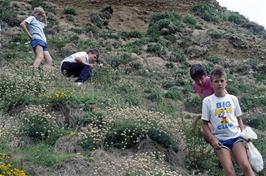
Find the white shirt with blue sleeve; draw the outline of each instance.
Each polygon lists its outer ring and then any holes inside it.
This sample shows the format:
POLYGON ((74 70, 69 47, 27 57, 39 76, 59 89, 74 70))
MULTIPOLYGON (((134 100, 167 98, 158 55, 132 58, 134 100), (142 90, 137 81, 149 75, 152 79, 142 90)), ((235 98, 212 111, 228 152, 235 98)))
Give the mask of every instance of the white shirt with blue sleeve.
POLYGON ((45 26, 45 24, 44 23, 39 21, 33 16, 29 16, 29 17, 25 19, 26 23, 28 24, 27 26, 32 37, 32 39, 38 39, 44 41, 46 43, 47 43, 46 36, 45 38, 44 30, 43 30, 45 26))

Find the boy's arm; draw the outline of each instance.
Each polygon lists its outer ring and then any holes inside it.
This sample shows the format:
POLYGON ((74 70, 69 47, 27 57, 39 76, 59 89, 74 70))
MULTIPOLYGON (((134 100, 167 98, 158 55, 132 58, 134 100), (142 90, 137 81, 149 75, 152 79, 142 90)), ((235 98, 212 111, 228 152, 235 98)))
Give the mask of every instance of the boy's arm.
POLYGON ((90 65, 89 64, 85 62, 79 57, 75 57, 75 61, 78 63, 86 65, 90 65))
POLYGON ((75 57, 75 61, 78 63, 90 66, 92 68, 93 68, 97 65, 96 64, 92 64, 85 62, 84 63, 84 59, 83 61, 81 57, 75 57))
POLYGON ((30 39, 32 39, 32 37, 30 33, 27 28, 27 22, 25 20, 21 22, 20 25, 25 32, 26 32, 30 39))
POLYGON ((243 131, 244 129, 244 124, 240 116, 238 117, 237 118, 240 130, 243 131))
POLYGON ((207 142, 209 142, 212 146, 213 148, 217 150, 221 148, 221 145, 219 141, 215 138, 211 132, 211 130, 208 124, 209 124, 209 121, 203 120, 203 127, 202 125, 203 130, 203 134, 206 138, 207 142))

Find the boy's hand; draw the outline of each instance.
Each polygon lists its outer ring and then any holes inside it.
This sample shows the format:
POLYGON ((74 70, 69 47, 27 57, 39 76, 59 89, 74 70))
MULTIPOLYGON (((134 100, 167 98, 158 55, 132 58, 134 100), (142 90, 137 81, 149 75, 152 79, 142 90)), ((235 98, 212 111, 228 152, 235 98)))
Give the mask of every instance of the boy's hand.
POLYGON ((222 144, 216 139, 212 140, 211 144, 214 149, 217 150, 221 149, 222 147, 221 148, 222 144))

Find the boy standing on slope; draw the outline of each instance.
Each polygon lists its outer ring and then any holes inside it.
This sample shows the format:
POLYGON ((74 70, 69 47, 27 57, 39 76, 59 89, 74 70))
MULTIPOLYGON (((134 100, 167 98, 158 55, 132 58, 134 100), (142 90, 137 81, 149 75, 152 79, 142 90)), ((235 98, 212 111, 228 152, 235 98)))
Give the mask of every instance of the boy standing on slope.
POLYGON ((235 96, 225 93, 225 88, 227 84, 226 79, 226 74, 224 70, 220 67, 215 69, 211 72, 210 78, 212 86, 214 90, 214 94, 204 98, 202 108, 203 132, 205 137, 207 137, 207 141, 211 144, 215 151, 223 168, 225 176, 236 176, 232 161, 232 156, 234 157, 240 167, 240 168, 245 176, 254 176, 254 173, 249 162, 244 144, 240 137, 240 132, 244 129, 244 125, 240 116, 242 115, 238 100, 235 96), (211 130, 208 123, 211 123, 213 127, 211 130))
POLYGON ((37 69, 42 62, 43 61, 45 61, 47 65, 46 66, 50 67, 52 64, 52 59, 48 50, 48 47, 46 37, 43 30, 44 28, 47 24, 47 18, 45 12, 42 7, 35 7, 33 11, 31 16, 27 17, 26 19, 22 21, 20 25, 22 28, 28 35, 31 41, 31 47, 33 48, 35 55, 35 59, 33 63, 33 69, 37 69))

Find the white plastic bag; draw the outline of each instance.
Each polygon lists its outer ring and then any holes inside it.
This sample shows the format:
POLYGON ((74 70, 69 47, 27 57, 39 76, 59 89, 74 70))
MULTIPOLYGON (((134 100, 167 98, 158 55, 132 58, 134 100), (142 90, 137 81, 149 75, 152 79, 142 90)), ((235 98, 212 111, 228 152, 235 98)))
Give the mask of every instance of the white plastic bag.
POLYGON ((241 137, 248 141, 249 140, 253 139, 257 139, 258 138, 256 133, 253 131, 251 127, 247 126, 245 128, 240 134, 241 137))
POLYGON ((263 169, 263 160, 262 156, 255 146, 254 146, 252 142, 247 142, 246 145, 247 149, 247 153, 249 161, 254 171, 258 173, 259 172, 263 169))

